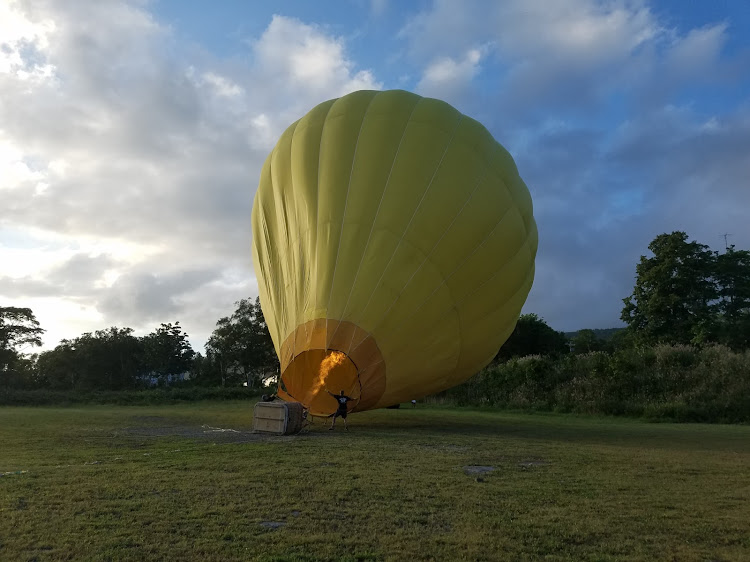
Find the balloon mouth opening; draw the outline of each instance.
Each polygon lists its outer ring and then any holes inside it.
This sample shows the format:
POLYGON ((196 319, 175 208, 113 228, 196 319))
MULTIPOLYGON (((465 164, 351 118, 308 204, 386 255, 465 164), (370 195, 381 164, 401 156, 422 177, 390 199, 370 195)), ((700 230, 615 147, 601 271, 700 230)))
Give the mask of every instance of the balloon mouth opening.
POLYGON ((286 338, 279 348, 281 374, 280 397, 288 401, 298 401, 310 409, 312 415, 329 415, 335 411, 337 403, 322 386, 328 386, 331 392, 337 394, 343 389, 346 395, 354 399, 349 405, 349 411, 364 411, 376 407, 386 388, 386 365, 375 338, 366 331, 351 322, 325 318, 317 318, 298 325, 286 338), (347 359, 337 363, 326 377, 318 392, 309 392, 319 378, 320 368, 326 358, 335 353, 341 353, 347 359))
POLYGON ((282 375, 282 382, 289 395, 304 405, 312 415, 329 415, 334 413, 338 406, 338 401, 333 397, 340 395, 342 391, 347 396, 353 399, 353 404, 357 403, 361 393, 358 369, 349 357, 344 353, 336 350, 310 349, 302 352, 293 359, 282 375))

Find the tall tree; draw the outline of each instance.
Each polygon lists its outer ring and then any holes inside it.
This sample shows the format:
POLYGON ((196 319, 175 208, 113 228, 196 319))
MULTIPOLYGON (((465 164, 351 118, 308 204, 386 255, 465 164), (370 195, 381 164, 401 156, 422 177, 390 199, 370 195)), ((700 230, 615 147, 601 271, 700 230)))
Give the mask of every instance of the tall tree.
POLYGON ((573 352, 576 354, 581 354, 596 351, 602 351, 607 347, 606 342, 598 338, 593 329, 581 329, 570 340, 573 352))
POLYGON ((720 341, 736 349, 750 349, 750 252, 745 250, 736 250, 734 246, 729 246, 725 253, 716 255, 716 277, 719 299, 717 307, 719 313, 720 341))
POLYGON ((24 353, 30 346, 38 346, 42 345, 41 336, 44 332, 30 308, 6 307, 0 307, 0 382, 6 386, 23 386, 27 384, 27 376, 30 371, 28 362, 24 358, 24 353))
POLYGON ((221 385, 223 380, 223 374, 220 363, 215 357, 205 356, 198 352, 195 356, 191 370, 194 382, 199 385, 211 387, 221 385))
POLYGON ((168 382, 172 376, 183 374, 191 369, 195 354, 188 339, 188 335, 182 331, 181 327, 177 321, 175 324, 162 324, 153 332, 142 338, 144 349, 144 370, 153 374, 162 382, 168 382))
POLYGON ((567 338, 564 333, 556 331, 552 328, 541 318, 535 313, 521 315, 512 334, 503 345, 496 356, 495 361, 507 360, 512 357, 518 357, 530 355, 557 355, 567 353, 569 349, 567 338))
POLYGON ((39 346, 42 344, 41 337, 44 331, 39 324, 30 308, 6 307, 0 307, 0 349, 11 349, 18 352, 20 347, 31 346, 39 346))
POLYGON ((90 367, 87 373, 87 380, 91 388, 96 388, 116 390, 131 388, 137 385, 137 379, 142 370, 143 346, 141 341, 134 336, 132 328, 122 328, 112 327, 105 330, 97 330, 93 335, 85 334, 80 339, 81 350, 85 355, 87 363, 90 367))
POLYGON ((654 257, 642 256, 636 268, 636 282, 632 295, 622 300, 625 304, 620 317, 643 343, 687 343, 711 340, 714 329, 712 305, 718 295, 717 287, 714 278, 715 255, 704 245, 694 241, 689 242, 686 232, 677 231, 669 234, 660 234, 648 245, 654 257))
POLYGON ((207 358, 219 365, 222 385, 233 384, 244 381, 251 387, 260 382, 264 375, 276 371, 278 364, 270 334, 263 315, 259 299, 243 299, 236 303, 237 308, 231 316, 221 318, 206 345, 207 358))
POLYGON ((37 370, 41 386, 57 390, 70 390, 79 388, 82 376, 87 367, 83 364, 81 355, 76 347, 76 341, 64 339, 53 349, 41 352, 37 360, 37 370))

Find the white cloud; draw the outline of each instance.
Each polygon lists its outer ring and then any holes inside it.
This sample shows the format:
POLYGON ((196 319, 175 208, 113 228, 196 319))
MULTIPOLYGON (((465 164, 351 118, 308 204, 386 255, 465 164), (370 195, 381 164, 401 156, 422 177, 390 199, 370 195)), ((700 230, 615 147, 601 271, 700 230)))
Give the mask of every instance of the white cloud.
POLYGON ((638 3, 610 2, 605 3, 582 0, 550 3, 538 0, 534 2, 512 2, 497 14, 498 21, 505 21, 502 33, 496 37, 503 52, 524 58, 553 57, 559 60, 591 65, 623 59, 645 43, 659 37, 663 32, 648 8, 638 3))
POLYGON ((482 55, 482 50, 478 48, 473 48, 468 50, 462 58, 458 61, 448 57, 438 57, 427 66, 417 87, 417 91, 424 95, 439 97, 450 101, 455 96, 457 91, 461 91, 477 74, 480 69, 479 65, 482 55))
POLYGON ((254 54, 252 73, 247 82, 249 117, 249 141, 252 146, 268 150, 287 126, 303 115, 318 103, 353 91, 365 89, 381 89, 383 84, 376 80, 372 71, 365 69, 357 70, 353 61, 348 58, 344 39, 326 34, 319 26, 304 23, 294 18, 274 15, 269 25, 259 38, 248 42, 254 54))
POLYGON ((0 191, 21 188, 26 185, 36 185, 45 176, 38 171, 32 170, 24 159, 25 154, 21 150, 8 140, 0 136, 0 191))
POLYGON ((720 57, 721 51, 726 41, 727 23, 723 23, 692 30, 683 38, 678 39, 667 53, 665 62, 670 71, 679 77, 692 76, 699 76, 706 73, 713 74, 712 67, 720 57))
POLYGON ((54 31, 54 23, 48 19, 37 22, 31 21, 18 12, 18 7, 16 3, 11 1, 10 3, 0 3, 0 73, 13 74, 20 78, 30 78, 36 71, 47 75, 51 70, 48 66, 38 67, 33 59, 23 55, 23 51, 43 50, 49 47, 48 34, 54 31))
POLYGON ((581 65, 621 59, 646 42, 660 36, 664 32, 647 7, 640 2, 598 2, 594 0, 569 0, 553 2, 542 0, 509 0, 501 3, 482 0, 468 0, 459 6, 449 0, 437 0, 431 8, 417 15, 401 30, 401 36, 410 41, 410 52, 414 57, 423 59, 462 51, 479 42, 491 41, 496 45, 501 56, 513 59, 529 59, 553 57, 560 61, 575 61, 581 65))
POLYGON ((204 52, 180 48, 170 30, 156 22, 141 3, 111 0, 89 3, 34 1, 0 5, 0 112, 0 187, 4 210, 0 217, 0 300, 5 304, 32 306, 48 332, 47 345, 56 345, 56 339, 117 324, 150 331, 154 322, 179 320, 200 347, 219 317, 230 313, 236 300, 257 294, 250 258, 250 211, 262 161, 282 130, 316 104, 355 89, 381 87, 370 70, 358 68, 348 57, 344 40, 298 20, 277 16, 251 45, 250 62, 217 59, 204 52), (77 322, 70 322, 77 306, 86 309, 77 322))
MULTIPOLYGON (((346 57, 343 39, 328 36, 316 26, 305 24, 293 18, 275 15, 270 24, 263 34, 253 45, 260 66, 266 74, 273 78, 280 79, 289 87, 302 89, 306 92, 329 92, 339 90, 333 95, 342 95, 354 89, 378 89, 382 87, 369 71, 360 71, 352 75, 354 64, 346 57)), ((295 93, 299 95, 302 91, 298 89, 295 93)))
POLYGON ((494 95, 486 90, 480 102, 475 101, 481 95, 476 88, 463 88, 461 105, 485 106, 490 98, 516 120, 527 121, 548 111, 567 111, 580 115, 590 115, 605 104, 613 93, 626 95, 639 103, 652 107, 660 105, 687 80, 708 81, 718 76, 738 78, 748 67, 730 67, 720 62, 728 26, 722 23, 681 32, 662 23, 645 1, 562 0, 554 2, 543 0, 509 0, 502 2, 467 0, 459 5, 448 0, 437 0, 427 9, 413 17, 401 30, 400 37, 406 41, 411 60, 423 68, 422 88, 430 83, 429 76, 452 65, 458 66, 476 45, 484 45, 482 68, 469 77, 483 79, 495 89, 494 95))
POLYGON ((213 87, 213 88, 217 96, 229 98, 234 98, 242 95, 245 91, 240 86, 225 77, 212 72, 207 72, 203 74, 203 82, 213 87))

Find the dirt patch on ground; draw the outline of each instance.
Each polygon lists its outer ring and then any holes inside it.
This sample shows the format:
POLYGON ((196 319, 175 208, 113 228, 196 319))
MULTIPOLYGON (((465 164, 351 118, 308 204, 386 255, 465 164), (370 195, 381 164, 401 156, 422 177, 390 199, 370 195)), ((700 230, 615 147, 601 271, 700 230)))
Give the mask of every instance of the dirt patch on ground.
POLYGON ((281 441, 291 439, 301 434, 284 436, 265 433, 255 433, 249 428, 236 428, 222 427, 204 424, 198 425, 177 423, 172 419, 156 416, 134 416, 131 420, 137 423, 118 429, 118 434, 138 438, 161 438, 176 437, 197 440, 209 440, 218 444, 229 443, 243 443, 265 441, 281 441))
POLYGON ((465 474, 470 475, 480 475, 489 473, 495 470, 495 466, 466 465, 462 467, 465 474))
MULTIPOLYGON (((462 467, 462 469, 466 475, 473 476, 479 476, 487 474, 496 470, 496 466, 484 465, 467 465, 462 467)), ((530 459, 526 459, 516 462, 516 466, 522 470, 527 470, 550 465, 548 461, 538 458, 532 458, 530 459)))

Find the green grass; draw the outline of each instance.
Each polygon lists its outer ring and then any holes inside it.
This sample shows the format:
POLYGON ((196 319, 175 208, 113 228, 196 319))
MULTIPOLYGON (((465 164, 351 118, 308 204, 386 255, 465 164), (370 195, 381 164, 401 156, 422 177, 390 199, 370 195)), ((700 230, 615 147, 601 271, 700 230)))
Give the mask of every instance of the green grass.
POLYGON ((28 471, 0 477, 0 560, 254 560, 277 561, 376 560, 750 560, 750 426, 647 424, 636 420, 500 413, 438 408, 383 410, 350 416, 350 432, 328 432, 320 421, 300 436, 261 438, 246 433, 252 426, 252 404, 245 402, 200 403, 154 407, 90 406, 71 408, 0 408, 0 472, 28 471), (464 466, 494 466, 494 472, 467 476, 464 466), (238 429, 241 433, 211 431, 202 425, 238 429))

